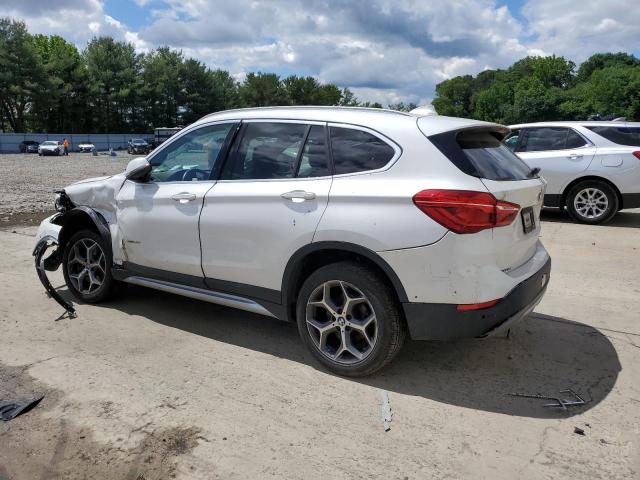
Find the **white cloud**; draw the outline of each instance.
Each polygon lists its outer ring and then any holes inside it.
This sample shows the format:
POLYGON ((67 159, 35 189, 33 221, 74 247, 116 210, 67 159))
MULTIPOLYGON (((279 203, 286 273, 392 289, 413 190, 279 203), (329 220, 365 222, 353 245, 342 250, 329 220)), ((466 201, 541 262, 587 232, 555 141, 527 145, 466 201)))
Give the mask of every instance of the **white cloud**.
POLYGON ((268 1, 239 0, 132 0, 147 11, 148 22, 136 31, 106 13, 100 0, 24 0, 11 6, 0 6, 0 14, 24 19, 32 32, 60 34, 81 47, 94 35, 108 35, 133 43, 138 51, 146 51, 162 44, 177 48, 215 68, 225 68, 236 78, 241 79, 250 71, 270 71, 314 75, 322 81, 350 87, 364 100, 392 103, 399 101, 423 103, 433 95, 435 84, 454 75, 475 74, 485 69, 505 67, 527 55, 559 54, 578 62, 599 51, 640 51, 640 9, 630 8, 628 0, 608 0, 604 2, 587 2, 575 0, 529 0, 521 10, 526 23, 521 23, 497 0, 450 0, 446 2, 426 2, 422 0, 272 0, 268 1))

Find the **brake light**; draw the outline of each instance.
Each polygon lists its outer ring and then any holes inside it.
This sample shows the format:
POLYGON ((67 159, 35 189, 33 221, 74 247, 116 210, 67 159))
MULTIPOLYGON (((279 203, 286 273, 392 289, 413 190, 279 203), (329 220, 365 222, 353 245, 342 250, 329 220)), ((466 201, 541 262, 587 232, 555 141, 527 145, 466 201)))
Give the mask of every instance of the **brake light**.
POLYGON ((472 304, 461 304, 457 305, 457 311, 465 311, 480 310, 489 308, 494 306, 499 303, 499 299, 495 299, 497 300, 493 300, 485 302, 472 304))
POLYGON ((520 210, 520 206, 516 204, 498 200, 491 194, 487 192, 481 192, 457 190, 424 190, 414 195, 413 202, 418 208, 434 220, 453 232, 460 234, 475 233, 485 229, 509 225, 513 222, 520 210))
POLYGON ((631 153, 633 154, 633 155, 640 160, 640 151, 635 151, 631 153))

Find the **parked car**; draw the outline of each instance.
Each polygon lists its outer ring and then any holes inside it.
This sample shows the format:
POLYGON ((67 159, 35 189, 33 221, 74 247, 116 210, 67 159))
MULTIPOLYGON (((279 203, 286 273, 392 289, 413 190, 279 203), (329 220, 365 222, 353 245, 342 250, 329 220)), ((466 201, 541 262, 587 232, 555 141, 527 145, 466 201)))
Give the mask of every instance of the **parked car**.
POLYGON ((90 153, 94 151, 95 149, 95 145, 87 142, 88 143, 81 143, 77 145, 78 151, 78 152, 85 153, 90 153))
POLYGON ((47 155, 63 155, 64 151, 63 141, 45 141, 40 144, 38 148, 38 156, 47 155))
POLYGON ((145 155, 150 152, 151 148, 147 141, 141 138, 133 138, 128 141, 127 152, 130 154, 141 154, 145 155))
POLYGON ((133 159, 122 174, 68 185, 56 198, 57 214, 42 222, 38 232, 36 252, 57 242, 57 249, 44 266, 53 271, 61 264, 67 285, 74 297, 90 303, 107 300, 119 282, 127 282, 297 323, 303 342, 325 367, 341 375, 364 376, 384 366, 398 353, 408 332, 414 340, 447 340, 465 337, 485 337, 504 332, 531 312, 543 296, 550 276, 550 258, 539 239, 544 182, 500 142, 509 129, 492 123, 374 109, 311 107, 283 107, 236 110, 209 115, 176 134, 147 157, 133 159))
POLYGON ((600 224, 609 221, 619 210, 640 207, 640 123, 600 121, 579 122, 551 122, 511 125, 512 133, 505 139, 505 144, 532 168, 539 168, 547 184, 544 202, 545 207, 565 208, 573 219, 581 223, 600 224))
POLYGON ((20 153, 38 153, 38 150, 39 142, 31 140, 24 140, 26 141, 22 141, 19 145, 19 149, 20 153))

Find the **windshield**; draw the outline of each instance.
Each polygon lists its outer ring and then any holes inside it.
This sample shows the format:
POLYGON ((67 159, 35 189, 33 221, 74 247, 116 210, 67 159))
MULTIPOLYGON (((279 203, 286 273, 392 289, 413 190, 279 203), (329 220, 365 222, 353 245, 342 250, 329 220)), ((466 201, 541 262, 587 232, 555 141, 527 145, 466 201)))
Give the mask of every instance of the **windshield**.
POLYGON ((57 142, 51 141, 46 141, 41 144, 45 146, 47 145, 51 146, 52 145, 57 145, 57 142))
POLYGON ((132 142, 134 144, 146 144, 147 142, 145 140, 141 139, 133 139, 132 142))

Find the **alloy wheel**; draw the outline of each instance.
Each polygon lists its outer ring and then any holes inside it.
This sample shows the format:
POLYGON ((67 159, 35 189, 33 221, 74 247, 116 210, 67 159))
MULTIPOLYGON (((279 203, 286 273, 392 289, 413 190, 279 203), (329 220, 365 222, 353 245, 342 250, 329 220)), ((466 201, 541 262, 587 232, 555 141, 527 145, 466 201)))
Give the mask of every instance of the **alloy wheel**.
POLYGON ((606 212, 609 205, 608 198, 604 192, 596 188, 588 187, 578 192, 574 199, 574 207, 577 213, 584 218, 593 219, 600 217, 606 212))
POLYGON ((80 293, 85 294, 89 294, 93 293, 101 287, 105 279, 106 271, 106 258, 102 249, 98 243, 91 239, 84 238, 77 241, 72 247, 68 256, 67 265, 68 276, 74 288, 80 293))
POLYGON ((332 280, 323 283, 311 293, 306 306, 306 325, 311 338, 314 344, 323 355, 338 363, 347 365, 362 361, 371 354, 376 343, 378 335, 378 324, 376 315, 370 302, 362 292, 350 283, 338 280, 332 280))

